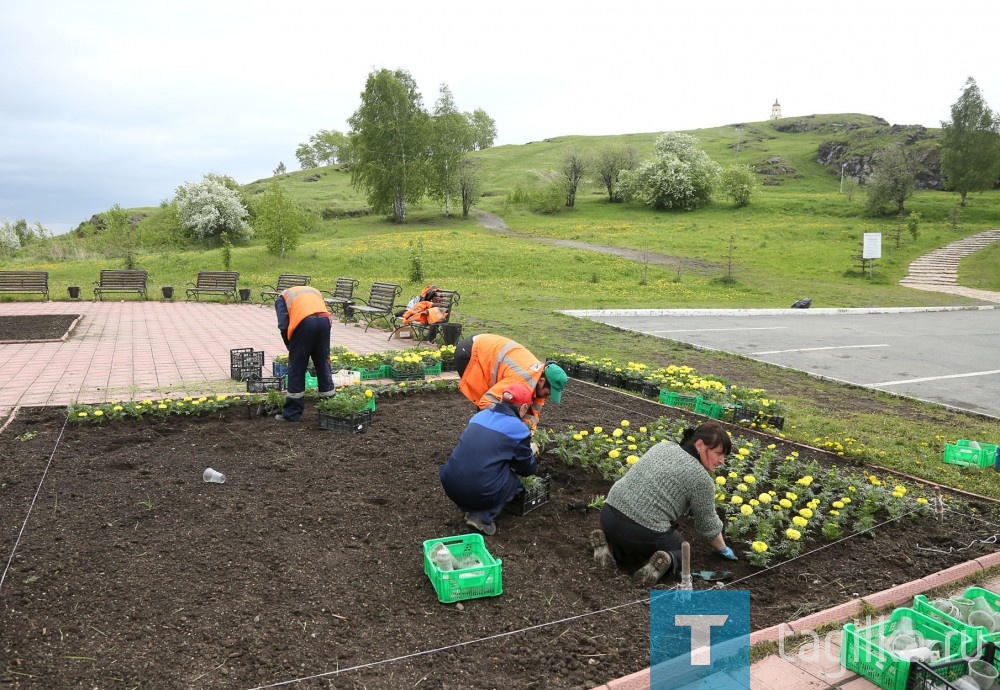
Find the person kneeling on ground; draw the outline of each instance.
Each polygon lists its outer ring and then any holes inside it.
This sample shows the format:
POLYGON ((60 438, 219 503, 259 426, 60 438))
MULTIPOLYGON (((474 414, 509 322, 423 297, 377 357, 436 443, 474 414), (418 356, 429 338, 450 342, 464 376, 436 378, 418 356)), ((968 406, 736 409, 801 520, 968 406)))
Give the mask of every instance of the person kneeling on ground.
POLYGON ((505 505, 524 490, 519 476, 530 476, 536 473, 537 461, 531 446, 531 430, 521 421, 530 408, 533 398, 532 391, 522 384, 513 384, 503 392, 501 401, 475 414, 460 437, 458 443, 440 470, 439 475, 446 495, 463 510, 466 524, 489 536, 496 533, 495 519, 505 505))
POLYGON ((723 523, 715 509, 716 486, 713 474, 724 462, 732 447, 730 436, 720 425, 709 422, 683 432, 680 444, 665 440, 653 446, 610 489, 600 515, 601 529, 591 532, 591 544, 594 549, 594 558, 603 566, 611 565, 612 560, 625 569, 638 568, 633 578, 637 585, 650 588, 665 574, 678 572, 681 564, 681 546, 684 540, 677 523, 680 516, 691 513, 696 529, 723 558, 736 561, 738 556, 726 545, 723 534, 723 523))

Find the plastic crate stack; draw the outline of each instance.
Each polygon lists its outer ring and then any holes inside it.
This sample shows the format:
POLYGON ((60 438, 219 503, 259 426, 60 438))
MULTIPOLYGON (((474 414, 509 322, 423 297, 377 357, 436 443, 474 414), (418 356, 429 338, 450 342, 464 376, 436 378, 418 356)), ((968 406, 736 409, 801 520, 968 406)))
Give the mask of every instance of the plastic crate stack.
POLYGON ((252 348, 238 348, 230 350, 231 366, 231 379, 239 381, 243 381, 253 375, 261 379, 262 373, 264 357, 264 351, 255 352, 252 348))
POLYGON ((980 672, 990 675, 1000 670, 1000 661, 995 656, 996 644, 1000 642, 1000 595, 985 589, 971 586, 961 596, 930 601, 923 595, 915 596, 912 608, 898 608, 885 620, 860 628, 851 623, 844 626, 841 653, 841 665, 887 690, 919 690, 934 688, 957 690, 968 687, 971 680, 962 678, 980 672))
POLYGON ((961 439, 954 444, 945 444, 943 462, 962 466, 987 467, 993 467, 1000 472, 1000 446, 988 443, 961 439))

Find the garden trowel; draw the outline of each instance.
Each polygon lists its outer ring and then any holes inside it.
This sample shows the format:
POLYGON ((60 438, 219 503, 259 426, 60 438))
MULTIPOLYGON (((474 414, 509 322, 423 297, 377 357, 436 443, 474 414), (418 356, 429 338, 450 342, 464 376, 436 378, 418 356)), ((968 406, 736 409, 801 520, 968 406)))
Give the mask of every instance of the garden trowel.
POLYGON ((732 577, 732 573, 727 570, 706 570, 706 571, 691 572, 692 578, 697 578, 705 581, 714 582, 726 581, 732 577))

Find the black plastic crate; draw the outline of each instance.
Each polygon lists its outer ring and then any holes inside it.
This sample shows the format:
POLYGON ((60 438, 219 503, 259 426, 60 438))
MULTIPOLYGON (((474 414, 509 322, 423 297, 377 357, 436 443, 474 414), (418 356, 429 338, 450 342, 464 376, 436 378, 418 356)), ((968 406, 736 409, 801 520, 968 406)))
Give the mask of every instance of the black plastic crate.
POLYGON ((262 366, 249 366, 241 366, 231 367, 231 380, 244 381, 252 377, 262 378, 262 366))
POLYGON ((317 417, 317 424, 318 428, 330 430, 343 431, 353 433, 358 433, 363 431, 373 423, 374 412, 370 410, 366 410, 349 416, 339 416, 318 410, 317 417))
POLYGON ((550 496, 550 489, 551 479, 549 475, 537 476, 535 485, 530 488, 525 487, 525 490, 512 500, 505 505, 504 509, 508 512, 519 515, 523 515, 549 502, 550 496))
POLYGON ((285 391, 285 377, 263 377, 256 375, 251 375, 245 379, 247 386, 247 392, 254 393, 264 393, 270 390, 285 391))
MULTIPOLYGON (((952 682, 967 674, 969 659, 958 659, 949 661, 928 664, 918 661, 911 662, 905 690, 956 690, 952 682)), ((980 659, 993 665, 1000 671, 1000 658, 996 644, 989 642, 984 645, 980 659)))
POLYGON ((264 359, 264 351, 254 351, 253 348, 238 348, 230 350, 231 362, 231 367, 235 368, 237 367, 258 366, 263 367, 264 359))

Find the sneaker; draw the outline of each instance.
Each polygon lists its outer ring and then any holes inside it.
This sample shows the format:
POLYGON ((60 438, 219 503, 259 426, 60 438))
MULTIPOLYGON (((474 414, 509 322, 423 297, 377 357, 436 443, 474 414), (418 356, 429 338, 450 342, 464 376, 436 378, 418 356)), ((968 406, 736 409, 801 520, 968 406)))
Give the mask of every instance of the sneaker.
POLYGON ((297 422, 299 420, 295 420, 289 419, 283 416, 283 414, 279 413, 277 414, 276 414, 274 419, 278 421, 283 421, 291 423, 297 422))
POLYGON ((469 513, 465 513, 465 523, 486 535, 491 536, 495 534, 497 530, 495 523, 485 523, 480 518, 469 513))
POLYGON ((633 576, 633 582, 638 586, 645 588, 649 588, 655 585, 666 572, 671 569, 672 561, 670 554, 664 551, 657 551, 650 558, 647 564, 638 570, 633 576))
POLYGON ((614 561, 607 542, 605 535, 602 530, 598 529, 590 532, 590 543, 593 549, 593 558, 601 568, 607 568, 613 565, 614 561))

